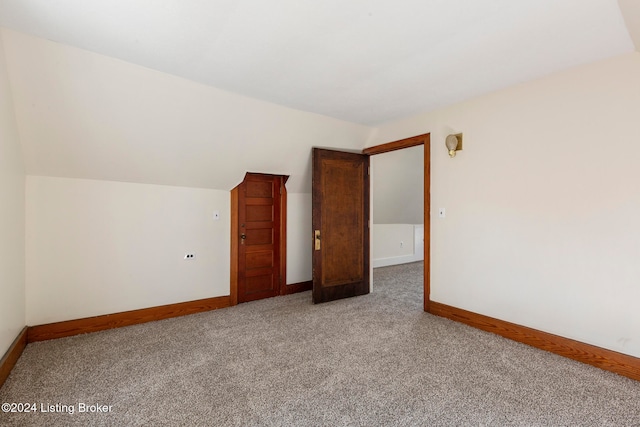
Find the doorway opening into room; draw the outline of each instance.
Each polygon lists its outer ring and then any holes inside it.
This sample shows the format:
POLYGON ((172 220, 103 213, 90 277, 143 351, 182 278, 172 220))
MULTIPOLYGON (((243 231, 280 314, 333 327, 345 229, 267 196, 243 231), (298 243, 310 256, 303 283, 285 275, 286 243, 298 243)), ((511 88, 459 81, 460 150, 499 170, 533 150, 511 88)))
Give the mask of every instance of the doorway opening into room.
MULTIPOLYGON (((422 297, 424 310, 429 311, 430 292, 429 273, 430 225, 429 221, 430 191, 430 133, 364 149, 363 153, 372 156, 389 153, 386 157, 372 158, 372 191, 373 195, 371 255, 372 275, 374 267, 380 267, 378 277, 393 281, 404 274, 407 281, 415 284, 422 281, 422 297), (404 191, 398 186, 404 186, 405 190, 418 187, 418 192, 404 191), (419 257, 423 259, 420 265, 419 257)), ((408 289, 410 293, 416 289, 408 289)))

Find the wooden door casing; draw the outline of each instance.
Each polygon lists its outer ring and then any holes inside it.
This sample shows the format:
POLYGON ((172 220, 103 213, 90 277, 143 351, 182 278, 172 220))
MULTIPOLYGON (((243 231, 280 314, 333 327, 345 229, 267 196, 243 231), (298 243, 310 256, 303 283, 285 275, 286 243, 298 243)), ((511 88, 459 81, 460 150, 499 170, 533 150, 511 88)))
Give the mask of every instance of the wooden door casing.
POLYGON ((430 287, 430 255, 431 237, 430 210, 430 185, 431 179, 430 175, 431 155, 430 157, 431 149, 430 133, 427 133, 367 148, 363 150, 363 154, 370 155, 375 155, 412 147, 420 145, 424 145, 424 216, 423 220, 424 228, 424 267, 423 286, 424 294, 423 300, 424 311, 431 312, 430 287))

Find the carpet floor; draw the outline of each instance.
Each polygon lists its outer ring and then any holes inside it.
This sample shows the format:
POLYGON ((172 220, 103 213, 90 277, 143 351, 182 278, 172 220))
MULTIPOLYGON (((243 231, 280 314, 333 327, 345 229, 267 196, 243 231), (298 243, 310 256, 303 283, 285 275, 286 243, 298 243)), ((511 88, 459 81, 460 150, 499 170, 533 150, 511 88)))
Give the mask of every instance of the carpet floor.
POLYGON ((210 312, 28 345, 4 386, 0 390, 0 402, 35 404, 36 413, 0 413, 1 426, 452 426, 640 426, 640 382, 639 382, 422 312, 422 262, 375 269, 373 294, 313 306, 309 292, 258 301, 210 312))

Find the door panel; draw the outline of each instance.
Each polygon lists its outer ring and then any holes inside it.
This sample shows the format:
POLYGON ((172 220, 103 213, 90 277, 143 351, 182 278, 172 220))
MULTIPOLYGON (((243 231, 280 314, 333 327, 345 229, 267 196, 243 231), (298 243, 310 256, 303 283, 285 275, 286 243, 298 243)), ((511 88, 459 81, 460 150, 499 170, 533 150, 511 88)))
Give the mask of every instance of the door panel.
POLYGON ((263 205, 265 206, 257 205, 253 205, 250 210, 247 211, 247 216, 246 220, 251 222, 256 221, 273 221, 273 205, 263 205))
MULTIPOLYGON (((262 245, 269 245, 273 244, 273 231, 271 227, 270 228, 254 229, 246 229, 244 243, 246 248, 251 246, 262 245)), ((254 250, 257 248, 250 248, 254 250)))
POLYGON ((258 252, 247 254, 246 259, 246 269, 266 268, 265 267, 271 268, 274 266, 273 257, 273 251, 264 251, 262 252, 258 252))
POLYGON ((247 197, 252 198, 273 198, 274 194, 273 187, 272 183, 267 181, 246 181, 246 193, 247 197))
POLYGON ((260 275, 246 277, 246 289, 245 294, 248 296, 252 296, 256 294, 269 293, 273 290, 273 275, 269 273, 260 275))
POLYGON ((281 186, 285 184, 280 176, 253 174, 248 174, 238 190, 238 231, 239 235, 238 254, 238 302, 245 302, 275 296, 280 293, 280 197, 281 186))
POLYGON ((313 302, 317 303, 369 293, 369 159, 367 155, 320 149, 313 149, 313 236, 314 240, 313 257, 313 302))

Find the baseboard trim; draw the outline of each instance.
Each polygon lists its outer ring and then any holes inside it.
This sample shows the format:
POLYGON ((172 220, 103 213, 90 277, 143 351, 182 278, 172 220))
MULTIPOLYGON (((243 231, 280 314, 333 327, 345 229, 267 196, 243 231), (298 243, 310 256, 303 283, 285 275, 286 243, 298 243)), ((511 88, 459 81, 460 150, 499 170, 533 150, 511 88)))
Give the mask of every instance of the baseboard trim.
POLYGON ((567 338, 475 313, 436 302, 430 301, 430 313, 436 315, 469 325, 473 327, 500 335, 506 338, 526 344, 565 357, 625 376, 640 381, 640 358, 627 355, 567 338))
POLYGON ((25 348, 27 344, 27 338, 28 328, 25 326, 14 341, 0 361, 0 388, 2 387, 25 348))
POLYGON ((285 288, 281 290, 281 295, 286 295, 307 291, 312 289, 312 281, 304 281, 306 282, 302 282, 293 284, 289 284, 284 287, 285 288))
POLYGON ((224 296, 153 307, 124 312, 66 321, 28 327, 27 338, 28 343, 65 337, 138 324, 208 311, 232 306, 230 296, 224 296))
POLYGON ((418 262, 423 260, 422 252, 417 254, 402 256, 386 258, 381 258, 375 259, 371 261, 373 268, 385 267, 388 266, 404 264, 418 262))

